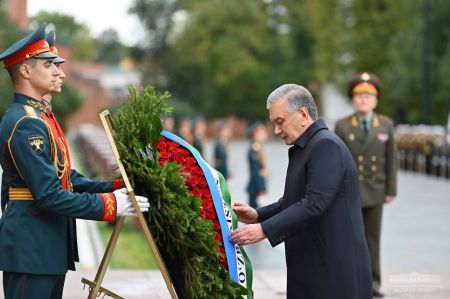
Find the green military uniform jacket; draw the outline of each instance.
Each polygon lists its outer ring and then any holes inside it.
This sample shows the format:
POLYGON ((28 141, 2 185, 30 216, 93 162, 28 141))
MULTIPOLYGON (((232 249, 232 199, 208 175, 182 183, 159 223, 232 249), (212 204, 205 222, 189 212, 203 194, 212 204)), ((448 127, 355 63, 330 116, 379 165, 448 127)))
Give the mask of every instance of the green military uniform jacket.
MULTIPOLYGON (((115 187, 112 181, 91 181, 75 171, 67 169, 68 152, 65 156, 61 147, 63 137, 53 134, 48 121, 44 118, 44 114, 54 119, 53 115, 41 101, 16 93, 13 101, 0 123, 0 145, 2 152, 0 160, 3 171, 2 184, 2 203, 3 215, 0 220, 0 270, 11 272, 53 275, 63 275, 69 270, 75 270, 74 262, 78 260, 76 236, 75 218, 98 220, 113 220, 116 215, 116 203, 113 193, 93 193, 97 192, 111 192, 115 187), (64 189, 62 179, 66 174, 66 186, 64 189)), ((60 129, 55 119, 54 124, 60 129)))
POLYGON ((352 154, 358 169, 361 193, 361 199, 362 207, 367 207, 384 204, 386 195, 396 195, 397 177, 397 161, 396 146, 394 138, 394 129, 392 121, 383 115, 373 114, 372 122, 367 133, 361 127, 357 115, 355 114, 338 121, 335 128, 335 133, 345 142, 352 154))
POLYGON ((230 175, 228 167, 228 155, 226 146, 224 142, 224 141, 219 138, 215 141, 214 148, 214 155, 215 163, 214 168, 218 171, 223 175, 225 179, 229 179, 230 175))

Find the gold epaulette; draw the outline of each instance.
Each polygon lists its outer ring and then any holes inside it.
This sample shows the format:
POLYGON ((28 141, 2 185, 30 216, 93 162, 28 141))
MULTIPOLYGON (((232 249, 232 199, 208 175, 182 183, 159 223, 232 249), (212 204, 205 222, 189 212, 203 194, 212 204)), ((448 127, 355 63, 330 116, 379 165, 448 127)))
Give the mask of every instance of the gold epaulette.
POLYGON ((358 127, 359 125, 359 123, 357 118, 354 114, 352 117, 351 115, 351 125, 354 127, 358 127))
POLYGON ((23 106, 25 112, 27 116, 34 118, 38 118, 38 116, 34 108, 30 106, 26 105, 23 106))
POLYGON ((373 118, 373 127, 375 128, 379 127, 380 123, 378 116, 379 115, 374 115, 373 118))

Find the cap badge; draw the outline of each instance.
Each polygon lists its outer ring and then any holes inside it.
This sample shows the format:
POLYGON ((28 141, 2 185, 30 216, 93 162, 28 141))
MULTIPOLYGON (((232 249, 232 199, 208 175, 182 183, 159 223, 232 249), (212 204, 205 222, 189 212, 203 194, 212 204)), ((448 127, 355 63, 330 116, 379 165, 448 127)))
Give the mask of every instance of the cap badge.
POLYGON ((365 72, 361 74, 361 79, 365 81, 371 80, 370 79, 370 75, 366 72, 365 72))

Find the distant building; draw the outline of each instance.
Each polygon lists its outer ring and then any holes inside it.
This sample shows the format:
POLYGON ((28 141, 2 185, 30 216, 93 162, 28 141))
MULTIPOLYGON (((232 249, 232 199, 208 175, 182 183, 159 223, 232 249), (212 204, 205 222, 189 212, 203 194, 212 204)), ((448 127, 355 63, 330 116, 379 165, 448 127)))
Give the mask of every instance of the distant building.
POLYGON ((29 25, 29 19, 27 15, 27 0, 1 0, 0 3, 1 6, 13 22, 17 24, 19 28, 25 31, 28 29, 29 25))
POLYGON ((127 100, 129 85, 140 86, 140 77, 138 72, 118 65, 95 64, 77 63, 71 65, 70 79, 67 81, 80 92, 84 100, 81 107, 69 117, 67 124, 69 130, 78 128, 81 124, 86 123, 101 125, 98 114, 104 110, 116 105, 127 100))

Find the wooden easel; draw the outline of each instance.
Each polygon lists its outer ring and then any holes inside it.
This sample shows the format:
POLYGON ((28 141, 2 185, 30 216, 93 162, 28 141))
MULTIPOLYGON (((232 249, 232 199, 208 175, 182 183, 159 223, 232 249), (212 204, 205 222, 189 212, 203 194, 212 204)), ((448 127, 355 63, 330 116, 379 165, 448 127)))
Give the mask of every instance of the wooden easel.
MULTIPOLYGON (((124 167, 121 161, 119 153, 114 138, 116 134, 113 125, 111 115, 107 109, 100 114, 101 121, 104 128, 118 166, 133 205, 136 211, 139 222, 144 232, 145 236, 154 255, 167 287, 172 299, 176 299, 178 298, 168 271, 159 251, 144 217, 140 210, 136 200, 134 191, 131 185, 124 167)), ((94 281, 90 281, 84 278, 82 279, 82 283, 89 286, 89 295, 88 299, 94 299, 102 293, 116 299, 122 299, 124 298, 102 287, 101 286, 103 280, 118 238, 124 222, 125 217, 121 216, 116 219, 116 223, 100 265, 96 275, 94 281)))

